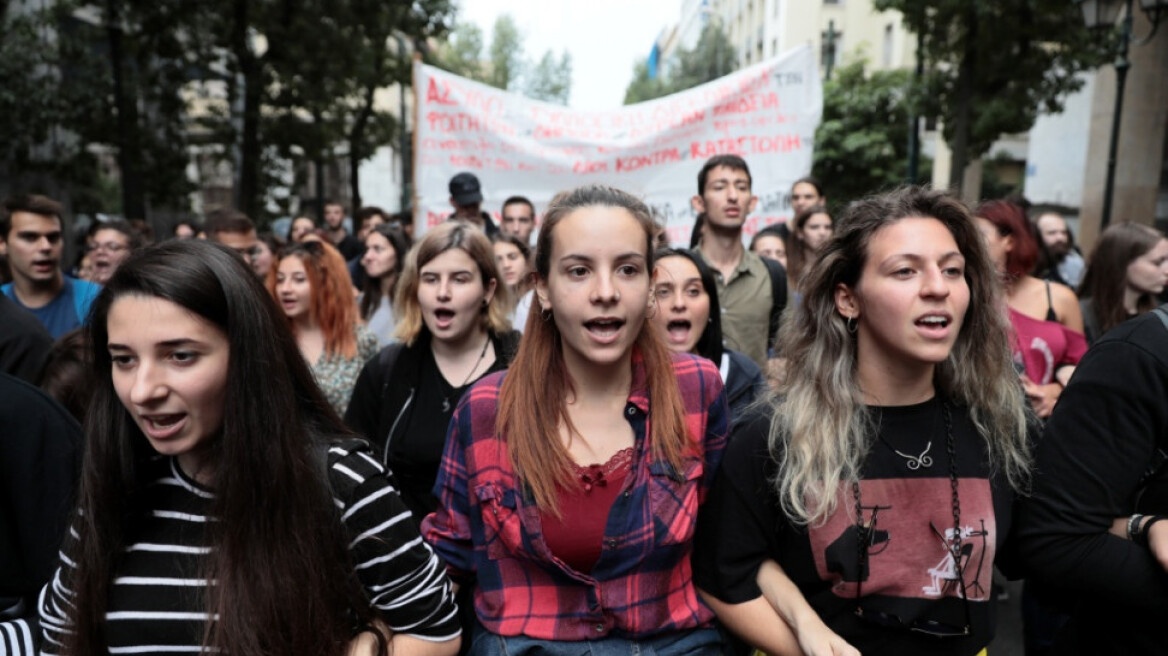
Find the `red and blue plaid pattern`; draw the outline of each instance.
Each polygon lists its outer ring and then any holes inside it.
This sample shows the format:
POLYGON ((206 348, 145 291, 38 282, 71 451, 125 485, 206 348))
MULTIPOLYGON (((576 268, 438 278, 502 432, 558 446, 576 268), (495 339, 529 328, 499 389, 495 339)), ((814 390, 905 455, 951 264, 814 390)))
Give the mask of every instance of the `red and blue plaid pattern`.
POLYGON ((727 405, 718 371, 709 361, 689 355, 674 355, 673 363, 686 413, 686 426, 694 447, 681 472, 653 458, 648 440, 649 404, 642 362, 635 356, 633 382, 624 413, 634 431, 637 452, 626 481, 608 516, 602 554, 590 573, 574 571, 552 554, 542 535, 540 515, 528 490, 520 490, 503 441, 494 437, 498 397, 505 371, 480 380, 464 397, 454 415, 435 489, 441 508, 423 521, 423 535, 446 561, 450 575, 465 583, 477 578, 475 597, 476 615, 486 629, 500 635, 571 641, 609 637, 641 638, 706 625, 714 615, 699 599, 693 586, 690 558, 698 507, 704 499, 720 461, 728 433, 727 405))

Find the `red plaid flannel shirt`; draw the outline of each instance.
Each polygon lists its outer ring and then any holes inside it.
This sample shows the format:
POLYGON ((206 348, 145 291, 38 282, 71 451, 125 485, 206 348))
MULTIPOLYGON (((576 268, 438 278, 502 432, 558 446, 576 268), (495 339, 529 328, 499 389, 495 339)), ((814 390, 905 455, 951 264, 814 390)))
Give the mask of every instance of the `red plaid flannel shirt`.
POLYGON ((687 431, 696 448, 680 473, 664 462, 654 461, 647 443, 649 410, 644 371, 638 358, 634 358, 634 376, 624 415, 635 432, 636 454, 622 491, 610 512, 601 556, 590 573, 577 572, 552 555, 543 537, 539 512, 528 491, 519 489, 504 441, 494 438, 498 397, 505 372, 482 379, 464 397, 452 421, 435 489, 441 508, 423 521, 423 535, 445 560, 452 576, 464 582, 476 577, 475 606, 478 619, 487 630, 503 636, 525 635, 537 639, 569 641, 610 637, 640 638, 707 625, 713 615, 695 593, 690 562, 698 507, 704 499, 726 444, 729 423, 726 401, 718 371, 710 361, 688 355, 674 355, 673 363, 686 413, 687 431))

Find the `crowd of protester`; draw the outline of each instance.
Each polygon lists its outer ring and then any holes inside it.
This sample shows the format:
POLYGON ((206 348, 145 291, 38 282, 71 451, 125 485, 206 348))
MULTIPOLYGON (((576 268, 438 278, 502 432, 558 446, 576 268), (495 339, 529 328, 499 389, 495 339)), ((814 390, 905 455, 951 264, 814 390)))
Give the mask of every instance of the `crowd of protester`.
POLYGON ((788 192, 792 220, 743 234, 760 186, 741 157, 719 154, 698 172, 691 247, 671 248, 649 206, 626 191, 599 185, 561 191, 540 216, 529 199, 511 195, 493 218, 476 175, 461 172, 450 180, 451 218, 415 238, 411 216, 326 202, 321 217, 295 216, 284 233, 260 233, 251 218, 227 208, 178 225, 158 243, 140 221, 94 222, 77 262, 63 264, 65 209, 43 195, 12 196, 0 207, 0 250, 10 274, 0 293, 0 654, 186 653, 275 654, 746 654, 993 654, 1000 575, 1025 579, 1026 653, 1168 653, 1156 627, 1168 608, 1168 480, 1168 309, 1168 238, 1147 224, 1123 221, 1106 228, 1085 257, 1062 215, 1011 197, 968 206, 946 192, 908 186, 834 208, 815 178, 800 178, 788 192))

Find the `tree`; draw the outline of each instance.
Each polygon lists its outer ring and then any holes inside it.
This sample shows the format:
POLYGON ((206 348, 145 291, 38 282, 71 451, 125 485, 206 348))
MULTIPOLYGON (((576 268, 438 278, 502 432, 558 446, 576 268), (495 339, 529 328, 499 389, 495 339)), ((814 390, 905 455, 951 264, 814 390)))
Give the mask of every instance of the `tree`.
POLYGON ((635 62, 633 79, 626 89, 624 103, 629 104, 646 101, 688 89, 716 79, 736 70, 736 50, 723 30, 720 22, 716 17, 704 26, 697 42, 692 49, 679 48, 670 61, 664 63, 658 69, 663 72, 651 78, 647 59, 635 62))
POLYGON ((635 62, 633 77, 626 89, 626 93, 623 102, 627 105, 662 97, 671 93, 669 84, 659 75, 651 77, 647 58, 635 62))
POLYGON ((497 18, 493 27, 489 55, 490 68, 486 81, 489 85, 506 90, 514 90, 523 76, 523 38, 511 14, 502 14, 497 18))
POLYGON ((545 52, 539 61, 531 70, 527 76, 525 95, 532 98, 567 106, 569 100, 571 85, 572 61, 569 53, 563 52, 558 61, 550 50, 545 52))
MULTIPOLYGON (((824 114, 816 132, 813 174, 824 183, 826 196, 838 206, 883 188, 903 182, 908 146, 910 100, 907 94, 911 73, 905 70, 865 72, 865 62, 861 60, 836 69, 835 77, 824 84, 824 114)), ((930 176, 927 171, 917 183, 926 182, 930 176)))
POLYGON ((1104 50, 1085 28, 1077 6, 1064 0, 874 0, 877 10, 895 9, 903 13, 906 26, 922 37, 926 71, 921 97, 926 114, 942 118, 944 136, 954 155, 949 185, 959 188, 968 162, 982 155, 1001 134, 1029 131, 1040 111, 1061 112, 1064 97, 1083 86, 1079 74, 1101 63, 1104 50))
POLYGON ((567 105, 571 89, 572 62, 570 54, 563 52, 557 60, 552 50, 546 51, 536 64, 524 57, 523 36, 511 15, 503 14, 497 18, 492 30, 492 39, 488 49, 488 57, 484 64, 482 32, 477 26, 462 22, 456 23, 445 46, 430 56, 430 63, 458 75, 504 90, 521 93, 531 98, 567 105))
POLYGON ((445 47, 437 51, 434 55, 433 64, 460 76, 484 82, 485 77, 483 70, 483 37, 482 30, 474 24, 459 21, 455 24, 446 43, 445 47))

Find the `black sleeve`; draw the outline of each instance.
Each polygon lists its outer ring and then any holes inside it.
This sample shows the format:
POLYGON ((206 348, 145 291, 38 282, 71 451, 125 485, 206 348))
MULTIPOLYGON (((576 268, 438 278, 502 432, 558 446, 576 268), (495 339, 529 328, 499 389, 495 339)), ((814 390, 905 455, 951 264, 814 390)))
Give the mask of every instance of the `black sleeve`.
POLYGON ((0 612, 11 607, 19 609, 12 616, 0 615, 0 653, 23 654, 20 636, 38 636, 36 595, 51 576, 58 562, 58 552, 70 514, 79 468, 77 458, 82 438, 80 426, 65 410, 37 389, 13 377, 0 374, 0 531, 0 612))
POLYGON ((401 344, 393 343, 383 348, 376 356, 365 363, 354 386, 349 405, 344 416, 344 423, 353 431, 374 445, 379 445, 385 440, 379 425, 381 412, 384 401, 383 394, 386 380, 401 349, 401 344))
POLYGON ((728 603, 741 603, 757 598, 762 594, 756 583, 757 570, 764 560, 775 557, 778 526, 781 519, 776 499, 769 480, 775 469, 768 448, 769 415, 756 414, 733 431, 721 465, 706 501, 701 510, 695 536, 695 550, 693 561, 695 583, 701 589, 728 603))
MULTIPOLYGON (((1158 443, 1168 432, 1168 362, 1131 340, 1106 340, 1097 344, 1083 359, 1055 409, 1038 447, 1033 494, 1020 507, 1019 551, 1031 573, 1058 585, 1073 586, 1103 603, 1123 605, 1137 600, 1140 606, 1168 611, 1168 573, 1161 569, 1147 549, 1106 532, 1116 518, 1132 514, 1135 491, 1158 443)), ((1159 331, 1154 337, 1164 340, 1163 327, 1147 322, 1138 330, 1159 331)))

